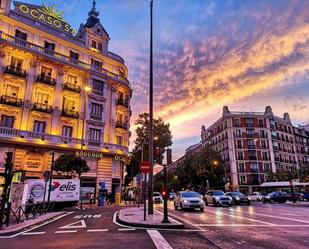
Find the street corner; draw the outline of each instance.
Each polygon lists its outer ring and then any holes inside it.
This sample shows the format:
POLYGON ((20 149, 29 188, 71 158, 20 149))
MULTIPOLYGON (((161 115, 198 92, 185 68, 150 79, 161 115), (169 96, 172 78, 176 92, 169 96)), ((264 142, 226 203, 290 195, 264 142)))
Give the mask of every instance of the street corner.
POLYGON ((165 229, 183 229, 185 228, 184 224, 172 218, 169 218, 169 223, 162 223, 163 218, 163 214, 159 211, 155 210, 153 215, 149 215, 146 211, 146 217, 144 217, 144 209, 142 208, 135 207, 131 208, 126 208, 119 210, 116 214, 116 221, 121 224, 127 226, 132 227, 136 227, 148 229, 148 228, 165 229))

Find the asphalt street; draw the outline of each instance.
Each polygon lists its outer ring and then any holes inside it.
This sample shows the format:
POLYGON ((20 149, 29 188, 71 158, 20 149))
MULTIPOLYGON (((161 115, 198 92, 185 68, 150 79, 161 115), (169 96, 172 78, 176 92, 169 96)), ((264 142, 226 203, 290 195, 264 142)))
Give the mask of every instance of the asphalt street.
MULTIPOLYGON (((272 248, 297 249, 308 248, 309 242, 309 213, 307 207, 293 207, 283 204, 269 204, 255 203, 251 206, 216 207, 210 206, 206 207, 204 212, 174 210, 170 202, 169 211, 171 217, 185 223, 187 229, 173 231, 161 229, 157 230, 130 228, 122 226, 115 221, 115 213, 121 208, 115 207, 108 207, 78 211, 66 214, 61 218, 41 226, 26 230, 12 238, 0 238, 0 249, 22 249, 50 248, 65 249, 77 248, 132 249, 156 249, 173 249, 240 248, 272 248)), ((162 205, 156 205, 157 210, 162 210, 162 205)))

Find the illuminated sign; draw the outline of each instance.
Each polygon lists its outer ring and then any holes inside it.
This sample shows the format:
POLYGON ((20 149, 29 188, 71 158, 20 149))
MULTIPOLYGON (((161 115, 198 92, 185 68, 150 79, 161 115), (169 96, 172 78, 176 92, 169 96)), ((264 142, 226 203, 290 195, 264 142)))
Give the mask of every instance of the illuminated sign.
POLYGON ((114 160, 117 161, 125 162, 126 161, 125 157, 119 155, 115 155, 114 160))
POLYGON ((67 23, 63 20, 63 12, 57 11, 54 5, 50 6, 42 5, 44 6, 40 7, 33 5, 28 5, 19 3, 15 3, 16 7, 16 11, 17 11, 22 14, 33 19, 35 19, 41 22, 49 25, 52 27, 71 34, 76 34, 76 31, 67 23))
POLYGON ((93 152, 86 151, 80 152, 81 151, 76 151, 75 155, 78 156, 88 157, 93 158, 98 158, 102 159, 103 157, 103 153, 93 152))
POLYGON ((43 159, 42 155, 41 155, 37 153, 32 153, 27 155, 24 162, 25 166, 24 169, 28 171, 34 171, 41 172, 43 167, 43 159))

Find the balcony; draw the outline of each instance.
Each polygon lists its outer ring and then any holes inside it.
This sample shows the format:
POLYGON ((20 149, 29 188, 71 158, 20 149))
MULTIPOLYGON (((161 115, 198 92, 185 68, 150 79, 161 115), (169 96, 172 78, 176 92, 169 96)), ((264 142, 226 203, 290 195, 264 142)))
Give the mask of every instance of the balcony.
POLYGON ((23 69, 19 67, 16 67, 9 65, 7 66, 6 67, 4 73, 5 71, 5 73, 13 75, 19 77, 25 78, 27 74, 26 75, 26 70, 23 70, 23 69))
POLYGON ((69 83, 64 83, 63 86, 63 90, 66 90, 78 93, 82 92, 81 91, 81 87, 77 85, 69 83))
POLYGON ((79 118, 79 114, 78 112, 73 110, 63 109, 61 114, 63 117, 74 118, 72 119, 77 119, 79 118))
POLYGON ((102 117, 103 119, 102 115, 100 115, 90 114, 90 119, 97 121, 102 122, 102 117))
POLYGON ((55 86, 56 85, 56 81, 55 79, 50 77, 51 76, 47 76, 43 74, 39 74, 36 80, 36 82, 38 82, 43 83, 51 86, 55 86))
POLYGON ((128 129, 128 123, 123 122, 119 121, 117 121, 115 127, 118 128, 126 130, 128 129))
POLYGON ((51 114, 53 111, 53 109, 51 105, 39 103, 34 103, 33 106, 32 110, 35 111, 43 112, 51 114))
POLYGON ((101 145, 101 141, 93 140, 88 140, 88 144, 89 146, 100 147, 101 145))
POLYGON ((15 97, 13 97, 4 95, 2 96, 1 96, 0 100, 0 104, 2 104, 18 107, 22 107, 23 103, 22 100, 15 97))
POLYGON ((129 101, 127 100, 122 99, 118 99, 117 101, 117 105, 118 105, 128 108, 129 106, 129 101))

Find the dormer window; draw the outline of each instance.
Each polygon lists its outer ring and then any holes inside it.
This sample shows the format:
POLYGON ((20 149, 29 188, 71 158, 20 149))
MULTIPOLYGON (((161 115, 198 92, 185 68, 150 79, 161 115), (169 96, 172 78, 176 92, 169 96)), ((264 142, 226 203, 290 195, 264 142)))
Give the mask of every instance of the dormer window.
POLYGON ((103 47, 102 43, 98 43, 98 50, 102 52, 103 48, 103 47))
POLYGON ((93 40, 92 43, 92 48, 96 48, 95 49, 97 48, 97 44, 96 41, 93 40))

